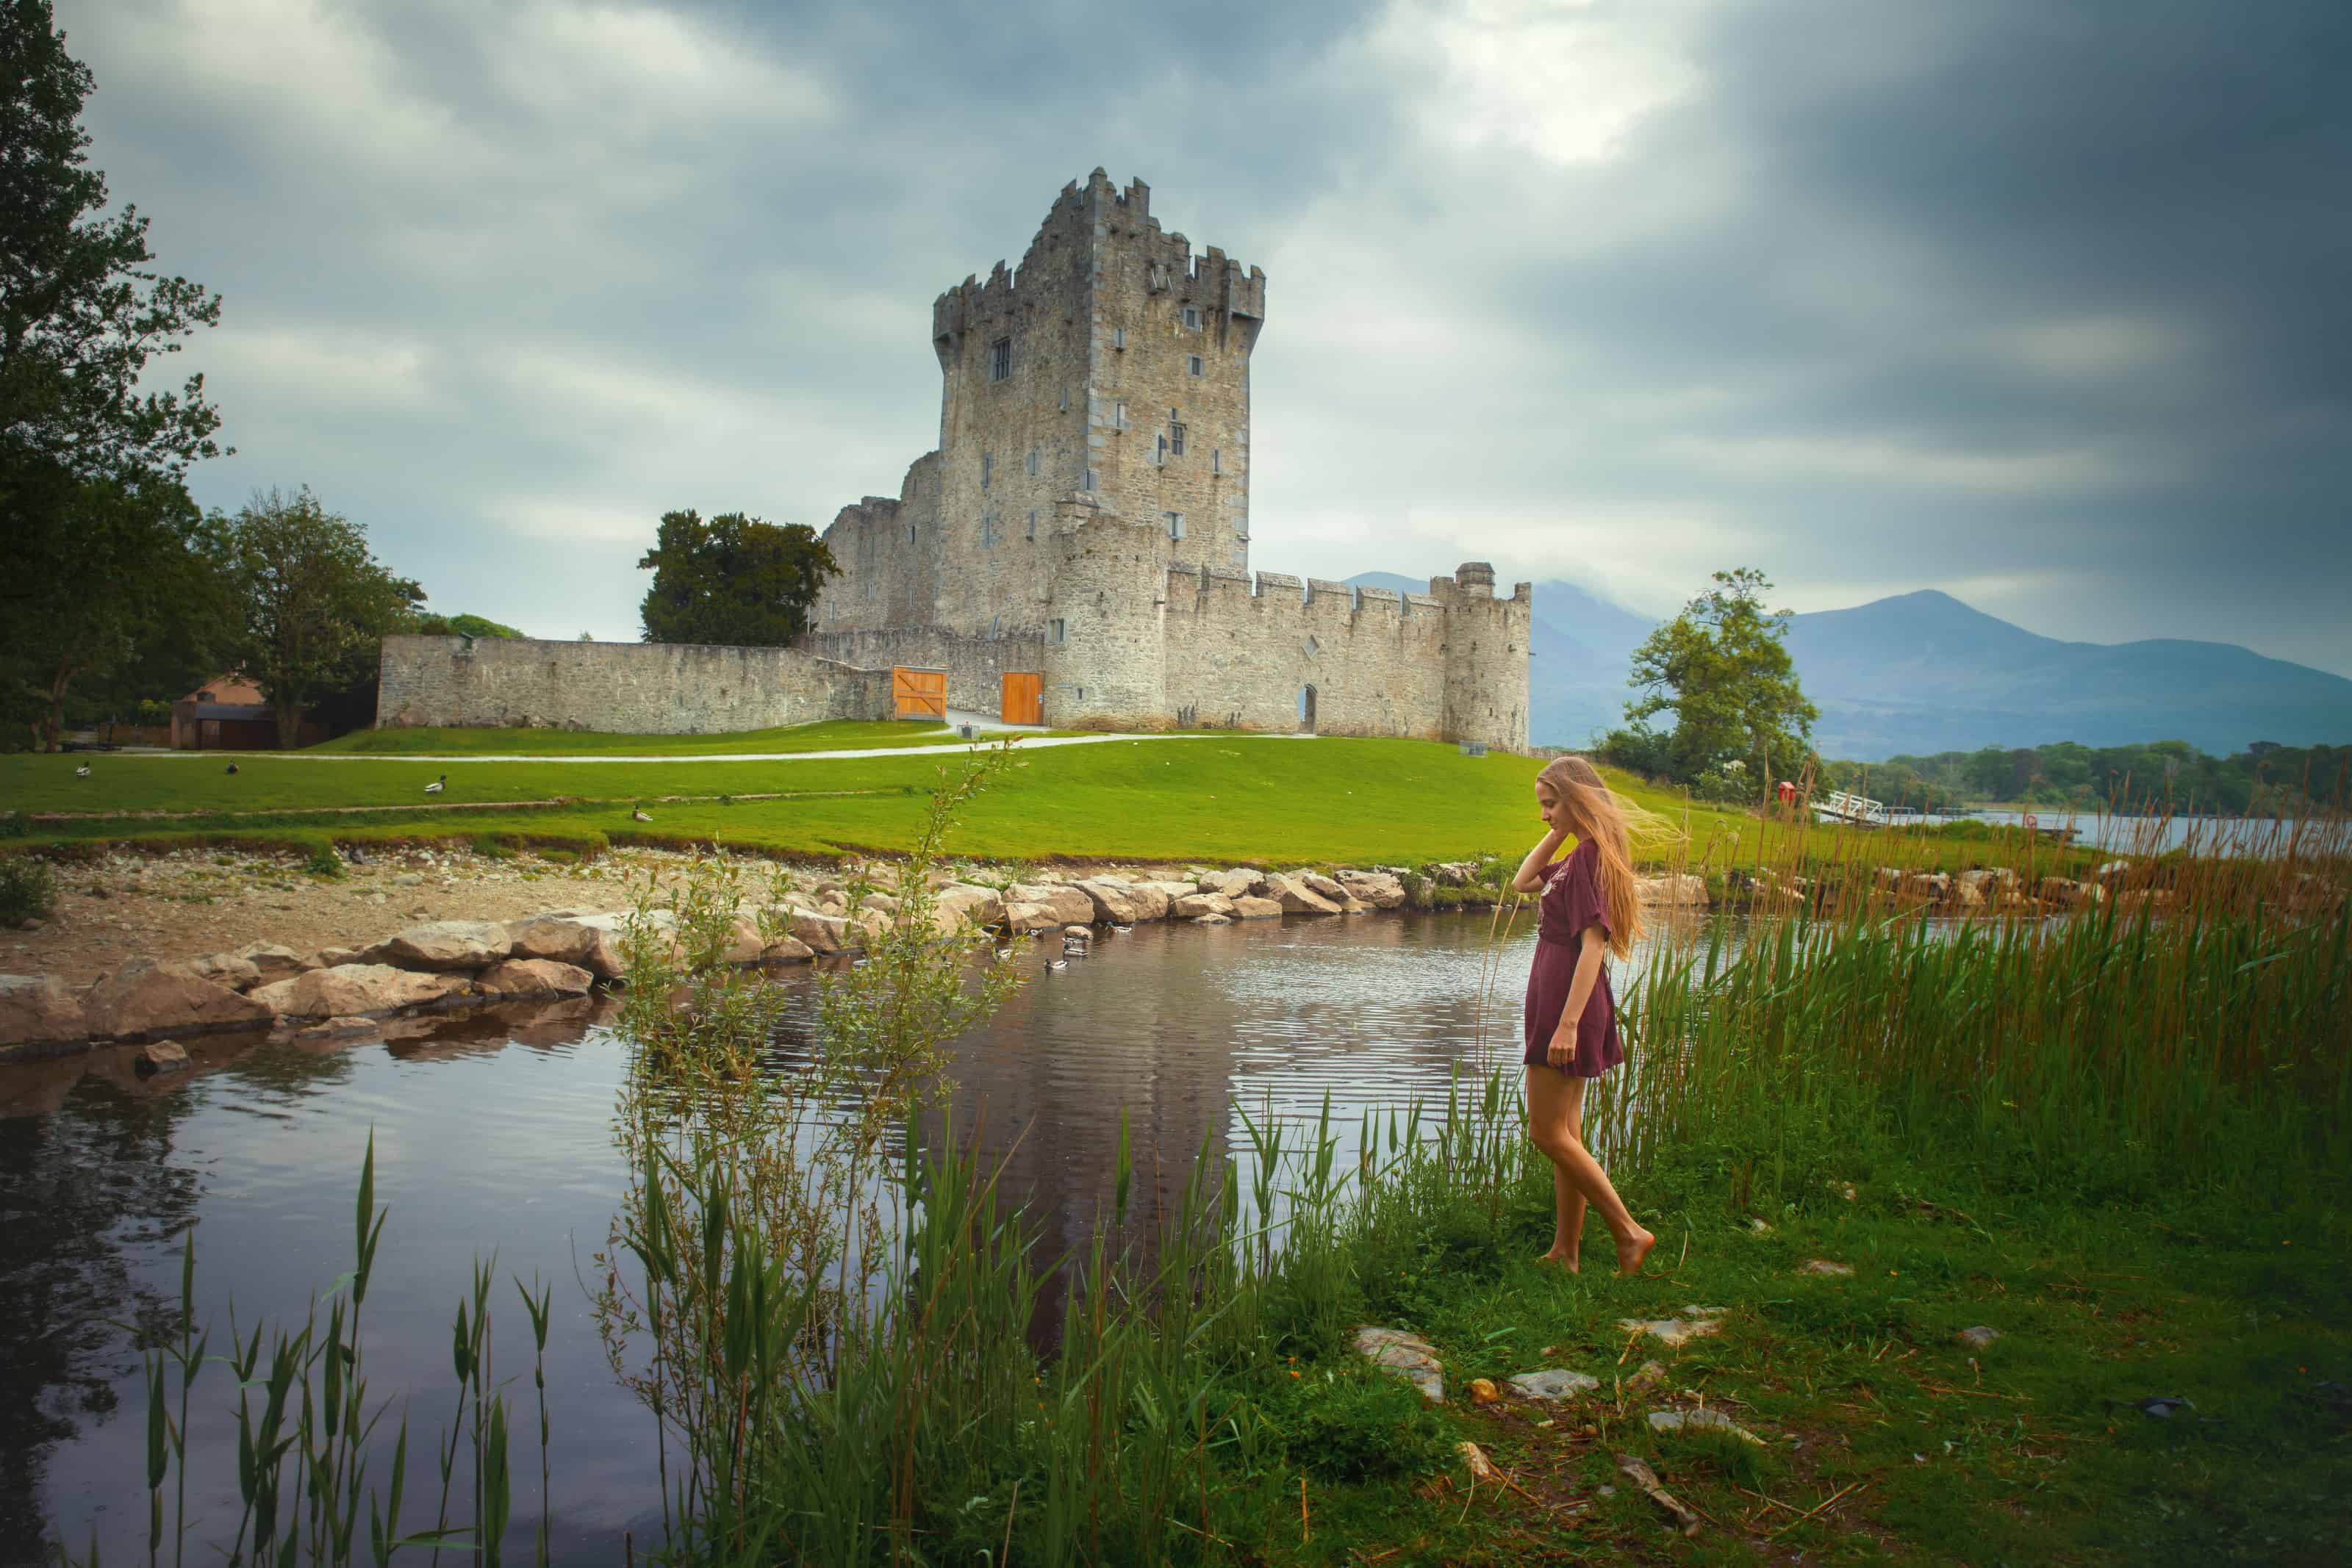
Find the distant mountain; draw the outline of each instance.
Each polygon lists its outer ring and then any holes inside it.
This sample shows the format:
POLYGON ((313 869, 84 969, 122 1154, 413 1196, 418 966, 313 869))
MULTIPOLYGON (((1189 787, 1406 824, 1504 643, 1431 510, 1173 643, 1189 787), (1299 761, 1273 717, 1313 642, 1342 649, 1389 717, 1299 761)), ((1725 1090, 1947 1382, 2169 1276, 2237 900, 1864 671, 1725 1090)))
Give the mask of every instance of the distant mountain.
POLYGON ((2352 680, 2224 643, 2163 639, 2113 644, 2065 642, 2032 633, 1936 591, 1923 591, 1847 609, 1793 617, 1789 642, 1802 685, 1822 709, 1814 738, 1822 754, 1864 759, 1999 745, 2022 747, 2068 739, 2097 747, 2176 737, 2216 755, 2233 754, 2258 739, 2299 746, 2352 741, 2352 680))
MULTIPOLYGON (((1980 612, 1938 591, 1922 591, 1852 608, 1793 616, 1788 642, 1804 690, 1822 709, 1814 741, 1822 755, 1864 760, 1994 745, 2022 747, 2070 740, 2098 747, 2177 737, 2215 755, 2233 754, 2258 738, 2292 746, 2352 743, 2352 680, 2221 643, 2161 638, 2113 645, 2049 639, 1980 612)), ((1532 642, 1530 737, 1538 745, 1580 746, 1622 722, 1632 653, 1655 623, 1562 580, 1536 585, 1532 642)), ((1350 583, 1425 592, 1425 580, 1367 572, 1350 583)))

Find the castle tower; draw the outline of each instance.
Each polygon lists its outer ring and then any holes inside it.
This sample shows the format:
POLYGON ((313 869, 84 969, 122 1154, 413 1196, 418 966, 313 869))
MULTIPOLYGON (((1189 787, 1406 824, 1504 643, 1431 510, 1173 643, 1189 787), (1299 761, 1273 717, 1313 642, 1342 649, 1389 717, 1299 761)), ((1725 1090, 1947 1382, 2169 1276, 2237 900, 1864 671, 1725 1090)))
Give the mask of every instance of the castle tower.
POLYGON ((1532 584, 1515 583, 1511 599, 1496 598, 1494 568, 1488 562, 1465 562, 1452 578, 1431 579, 1431 592, 1444 611, 1444 737, 1452 741, 1483 743, 1493 747, 1524 753, 1528 744, 1529 663, 1528 652, 1532 622, 1532 584))

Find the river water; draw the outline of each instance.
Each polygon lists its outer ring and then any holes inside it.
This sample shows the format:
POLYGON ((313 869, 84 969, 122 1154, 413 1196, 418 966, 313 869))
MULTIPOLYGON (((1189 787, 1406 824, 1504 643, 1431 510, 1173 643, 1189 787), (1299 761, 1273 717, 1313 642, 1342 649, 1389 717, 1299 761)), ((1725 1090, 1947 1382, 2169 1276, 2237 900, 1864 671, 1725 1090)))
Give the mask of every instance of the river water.
MULTIPOLYGON (((352 1265, 354 1191, 366 1137, 375 1136, 377 1198, 390 1212, 365 1312, 373 1398, 405 1390, 412 1443, 406 1518, 415 1526, 431 1435, 449 1418, 451 1319, 476 1258, 498 1259, 497 1365, 521 1417, 530 1399, 528 1324, 508 1276, 552 1281, 554 1311, 547 1355, 557 1561, 610 1563, 626 1530, 641 1547, 660 1536, 660 1502, 651 1418, 613 1378, 586 1291, 626 1181, 611 1125, 628 1048, 608 1027, 613 1003, 596 998, 530 1010, 401 1025, 343 1045, 193 1041, 195 1074, 140 1082, 124 1050, 0 1071, 0 1563, 49 1562, 53 1541, 121 1563, 144 1558, 143 1389, 122 1319, 152 1318, 177 1300, 182 1242, 196 1235, 198 1312, 224 1348, 231 1306, 247 1333, 257 1316, 299 1319, 352 1265)), ((1485 913, 1135 927, 1058 972, 1040 967, 993 1020, 958 1043, 952 1070, 960 1118, 984 1111, 983 1150, 1012 1152, 1004 1186, 1027 1203, 1048 1253, 1085 1241, 1109 1194, 1119 1109, 1128 1108, 1137 1151, 1130 1218, 1153 1224, 1204 1138, 1238 1155, 1249 1148, 1240 1113, 1312 1123, 1328 1097, 1336 1129, 1349 1133, 1365 1109, 1444 1098, 1454 1069, 1516 1060, 1518 1001, 1533 936, 1523 928, 1501 956, 1480 1024, 1492 924, 1485 913)), ((226 1367, 202 1374, 192 1400, 191 1546, 235 1529, 235 1397, 226 1367)), ((540 1506, 535 1461, 519 1453, 515 1536, 525 1544, 540 1506)), ((806 969, 780 972, 801 1028, 813 1013, 815 979, 806 969)))

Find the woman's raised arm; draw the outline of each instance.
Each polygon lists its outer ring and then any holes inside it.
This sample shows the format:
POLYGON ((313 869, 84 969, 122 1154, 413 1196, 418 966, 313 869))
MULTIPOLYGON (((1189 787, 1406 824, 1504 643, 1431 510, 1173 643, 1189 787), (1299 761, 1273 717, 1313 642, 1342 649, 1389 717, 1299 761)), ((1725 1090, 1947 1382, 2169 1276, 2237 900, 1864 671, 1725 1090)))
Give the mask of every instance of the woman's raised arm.
POLYGON ((1565 831, 1554 828, 1528 853, 1512 881, 1513 889, 1523 894, 1537 892, 1542 884, 1544 871, 1551 862, 1567 836, 1565 831))

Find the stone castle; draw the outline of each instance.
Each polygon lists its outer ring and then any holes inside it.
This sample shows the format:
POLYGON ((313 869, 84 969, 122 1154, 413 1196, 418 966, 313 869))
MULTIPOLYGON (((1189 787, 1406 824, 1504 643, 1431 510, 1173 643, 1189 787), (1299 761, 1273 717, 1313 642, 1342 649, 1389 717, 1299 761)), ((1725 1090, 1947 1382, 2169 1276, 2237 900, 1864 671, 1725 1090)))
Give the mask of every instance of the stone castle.
POLYGON ((951 706, 997 713, 1008 674, 1038 676, 1042 721, 1055 726, 1196 727, 1442 738, 1526 749, 1531 588, 1496 599, 1492 567, 1470 562, 1418 595, 1250 570, 1250 360, 1266 315, 1265 273, 1161 228, 1141 181, 1118 191, 1100 169, 1061 192, 1015 273, 999 262, 985 283, 971 277, 934 302, 932 340, 943 377, 939 448, 910 465, 898 497, 870 497, 842 509, 824 536, 842 570, 817 602, 805 650, 850 664, 940 668, 951 706))
POLYGON ((1413 594, 1251 570, 1249 361, 1265 318, 1265 275, 1160 228, 1142 182, 1118 191, 1099 168, 1056 198, 1016 273, 999 263, 984 284, 971 277, 935 301, 931 338, 943 377, 939 448, 911 464, 897 497, 870 497, 842 509, 824 536, 838 565, 795 649, 740 649, 394 637, 384 642, 378 724, 538 725, 658 734, 730 730, 894 712, 893 669, 929 671, 949 706, 1061 727, 1199 727, 1421 737, 1527 748, 1531 586, 1496 598, 1492 567, 1474 561, 1413 594))

